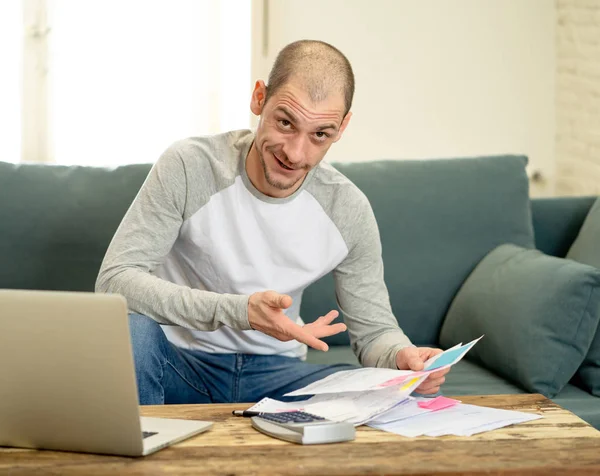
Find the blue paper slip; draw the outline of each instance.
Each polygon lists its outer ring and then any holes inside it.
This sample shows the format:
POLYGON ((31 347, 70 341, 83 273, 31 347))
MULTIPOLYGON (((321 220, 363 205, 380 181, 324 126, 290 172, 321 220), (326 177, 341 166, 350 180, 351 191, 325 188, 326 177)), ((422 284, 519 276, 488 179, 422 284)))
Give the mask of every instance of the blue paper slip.
POLYGON ((481 337, 467 344, 446 350, 446 351, 440 354, 436 358, 430 365, 425 367, 426 371, 434 370, 449 365, 453 365, 459 361, 473 346, 481 337))

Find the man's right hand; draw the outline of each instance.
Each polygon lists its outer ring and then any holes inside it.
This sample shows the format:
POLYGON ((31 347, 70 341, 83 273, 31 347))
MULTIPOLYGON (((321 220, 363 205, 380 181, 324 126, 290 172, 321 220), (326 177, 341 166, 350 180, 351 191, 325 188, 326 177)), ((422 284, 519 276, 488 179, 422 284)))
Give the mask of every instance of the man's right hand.
POLYGON ((330 324, 338 316, 338 312, 334 310, 305 326, 301 326, 295 323, 284 314, 283 310, 289 308, 292 304, 292 298, 288 295, 280 294, 274 291, 266 291, 252 294, 249 299, 248 310, 249 323, 252 328, 282 341, 296 340, 318 350, 327 351, 329 346, 318 338, 333 335, 346 330, 346 326, 342 323, 330 324))

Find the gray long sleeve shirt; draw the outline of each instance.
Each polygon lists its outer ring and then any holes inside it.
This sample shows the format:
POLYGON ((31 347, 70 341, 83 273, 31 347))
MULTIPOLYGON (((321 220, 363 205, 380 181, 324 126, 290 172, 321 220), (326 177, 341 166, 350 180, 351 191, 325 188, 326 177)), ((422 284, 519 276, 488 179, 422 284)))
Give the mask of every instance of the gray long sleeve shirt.
POLYGON ((271 289, 293 297, 293 305, 284 312, 291 319, 302 325, 299 312, 303 289, 332 270, 338 302, 348 328, 353 350, 363 365, 394 368, 397 350, 412 344, 399 327, 391 311, 388 294, 384 281, 379 232, 370 204, 362 192, 338 171, 323 162, 311 171, 295 194, 282 199, 268 197, 255 188, 246 174, 245 161, 254 138, 252 131, 236 131, 215 136, 187 139, 174 144, 157 161, 114 236, 103 262, 96 285, 97 292, 119 293, 126 297, 131 311, 147 315, 161 324, 169 340, 180 347, 218 353, 276 354, 304 358, 306 346, 296 341, 283 342, 250 328, 248 320, 248 298, 252 293, 271 289))

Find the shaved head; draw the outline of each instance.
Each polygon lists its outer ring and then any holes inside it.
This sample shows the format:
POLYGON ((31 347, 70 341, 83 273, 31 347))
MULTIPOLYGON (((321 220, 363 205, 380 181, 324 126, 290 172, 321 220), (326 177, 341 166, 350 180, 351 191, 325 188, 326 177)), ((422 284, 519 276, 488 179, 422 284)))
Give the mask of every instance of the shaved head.
POLYGON ((279 52, 269 76, 266 97, 266 102, 273 95, 285 84, 292 79, 300 84, 307 92, 312 100, 316 102, 323 101, 331 92, 340 92, 344 98, 346 113, 350 110, 354 92, 354 75, 348 59, 336 48, 324 42, 311 40, 301 40, 288 45, 279 52))

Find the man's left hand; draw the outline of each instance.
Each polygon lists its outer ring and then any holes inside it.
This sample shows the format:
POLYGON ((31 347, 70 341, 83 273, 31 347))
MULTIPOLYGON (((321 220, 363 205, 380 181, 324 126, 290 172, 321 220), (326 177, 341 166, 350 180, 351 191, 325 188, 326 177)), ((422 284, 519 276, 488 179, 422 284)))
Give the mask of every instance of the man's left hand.
MULTIPOLYGON (((441 349, 425 347, 407 347, 400 350, 396 356, 396 364, 399 370, 407 370, 420 371, 424 369, 424 362, 430 358, 441 353, 441 349)), ((438 392, 445 380, 445 376, 451 368, 447 368, 430 374, 426 380, 421 383, 414 391, 423 394, 433 394, 438 392)))

